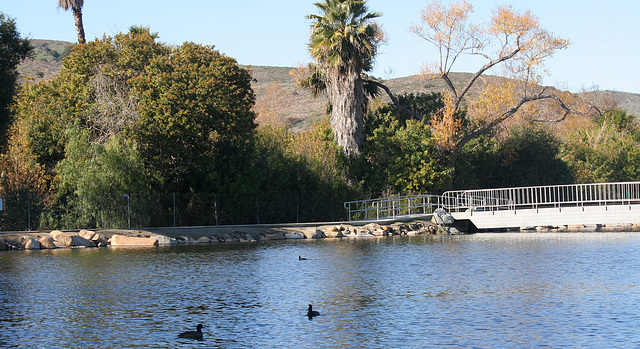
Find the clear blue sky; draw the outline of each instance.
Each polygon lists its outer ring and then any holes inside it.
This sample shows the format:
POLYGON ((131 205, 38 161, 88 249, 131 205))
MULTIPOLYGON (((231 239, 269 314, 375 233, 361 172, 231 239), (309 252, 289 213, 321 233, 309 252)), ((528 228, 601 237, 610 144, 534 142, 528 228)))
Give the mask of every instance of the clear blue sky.
MULTIPOLYGON (((302 0, 267 1, 263 0, 218 1, 214 0, 187 0, 179 1, 157 0, 85 0, 83 13, 87 40, 128 30, 131 25, 143 25, 158 33, 161 41, 176 45, 189 41, 216 46, 222 53, 235 58, 240 64, 253 65, 292 66, 312 61, 306 49, 310 23, 304 16, 317 12, 312 1, 302 0)), ((574 91, 595 86, 601 89, 640 93, 640 1, 636 0, 512 0, 508 1, 480 0, 471 2, 475 8, 474 16, 479 22, 488 20, 493 9, 500 5, 510 4, 517 10, 530 10, 539 17, 542 26, 557 35, 571 39, 572 45, 567 49, 557 53, 545 64, 550 73, 543 83, 574 91)), ((435 50, 408 30, 410 25, 419 23, 421 9, 427 4, 427 0, 368 0, 369 9, 384 14, 379 20, 389 37, 389 42, 381 48, 373 75, 383 78, 388 78, 418 74, 422 64, 436 60, 435 50)), ((0 11, 16 19, 21 34, 30 38, 77 41, 72 13, 58 9, 56 0, 3 0, 0 11)), ((464 61, 454 71, 476 71, 479 65, 464 61)))

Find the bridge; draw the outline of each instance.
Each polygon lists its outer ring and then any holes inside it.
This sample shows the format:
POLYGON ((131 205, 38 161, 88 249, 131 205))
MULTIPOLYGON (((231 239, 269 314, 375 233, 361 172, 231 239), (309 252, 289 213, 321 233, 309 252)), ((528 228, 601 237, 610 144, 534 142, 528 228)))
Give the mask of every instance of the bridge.
POLYGON ((362 219, 377 219, 408 216, 425 218, 432 214, 436 208, 442 208, 452 215, 460 229, 468 231, 483 230, 581 225, 615 225, 640 224, 640 182, 619 182, 584 184, 523 187, 471 190, 448 191, 439 196, 421 195, 387 198, 345 203, 345 208, 349 209, 349 217, 356 213, 362 219))

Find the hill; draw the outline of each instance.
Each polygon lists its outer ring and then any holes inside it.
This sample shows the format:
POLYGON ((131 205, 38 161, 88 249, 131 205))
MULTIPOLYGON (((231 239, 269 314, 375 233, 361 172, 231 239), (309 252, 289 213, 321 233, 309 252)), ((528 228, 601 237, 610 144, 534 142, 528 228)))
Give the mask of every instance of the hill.
MULTIPOLYGON (((297 86, 293 78, 289 73, 294 67, 247 66, 252 72, 254 80, 252 85, 256 95, 256 110, 268 110, 272 111, 270 118, 276 118, 292 129, 297 131, 306 129, 313 123, 324 118, 327 101, 324 97, 314 99, 308 91, 297 86)), ((52 40, 31 40, 34 51, 33 57, 26 60, 19 66, 18 70, 21 75, 21 82, 27 77, 36 81, 52 79, 60 70, 63 58, 69 54, 72 43, 52 40)), ((409 76, 382 81, 386 85, 397 95, 405 93, 423 93, 440 92, 445 88, 444 82, 440 80, 426 80, 419 76, 409 76)), ((620 108, 624 109, 629 113, 640 117, 640 94, 612 91, 596 91, 589 94, 606 94, 616 102, 620 108)), ((470 77, 470 73, 453 73, 452 78, 454 84, 460 85, 470 77)), ((486 76, 481 83, 499 78, 494 76, 486 76)))

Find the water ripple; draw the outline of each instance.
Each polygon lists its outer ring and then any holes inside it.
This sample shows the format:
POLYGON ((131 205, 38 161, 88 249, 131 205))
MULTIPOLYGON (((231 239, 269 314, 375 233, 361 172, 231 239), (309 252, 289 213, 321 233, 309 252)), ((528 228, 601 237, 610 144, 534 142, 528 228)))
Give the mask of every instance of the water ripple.
POLYGON ((417 237, 224 244, 134 249, 101 249, 0 252, 0 347, 7 348, 182 348, 193 347, 236 348, 259 347, 333 348, 558 347, 615 347, 640 345, 639 315, 640 287, 636 275, 640 262, 635 256, 640 244, 640 233, 549 234, 521 234, 480 234, 456 237, 417 237), (179 332, 195 329, 197 323, 204 324, 204 342, 176 339, 179 332), (308 303, 322 314, 309 320, 306 316, 308 303), (308 258, 299 262, 298 255, 308 258))

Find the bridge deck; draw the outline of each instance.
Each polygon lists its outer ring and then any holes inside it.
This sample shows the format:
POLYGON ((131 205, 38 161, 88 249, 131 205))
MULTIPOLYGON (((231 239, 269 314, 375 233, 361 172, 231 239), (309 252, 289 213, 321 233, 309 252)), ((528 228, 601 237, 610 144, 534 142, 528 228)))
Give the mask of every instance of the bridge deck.
POLYGON ((610 224, 629 224, 640 223, 640 182, 625 182, 623 183, 606 183, 548 186, 491 189, 481 190, 453 191, 444 193, 441 199, 441 207, 445 208, 457 220, 469 220, 479 229, 488 229, 542 226, 610 224))
POLYGON ((523 209, 519 210, 454 212, 452 216, 457 220, 470 220, 477 229, 521 228, 525 227, 548 226, 576 225, 619 224, 631 224, 640 223, 640 205, 612 205, 607 206, 562 207, 556 208, 523 209))

